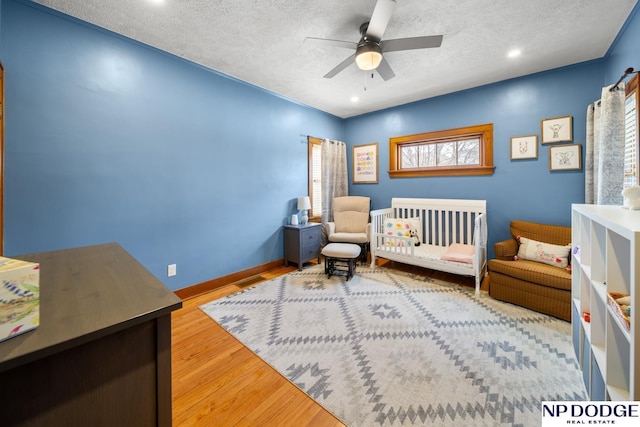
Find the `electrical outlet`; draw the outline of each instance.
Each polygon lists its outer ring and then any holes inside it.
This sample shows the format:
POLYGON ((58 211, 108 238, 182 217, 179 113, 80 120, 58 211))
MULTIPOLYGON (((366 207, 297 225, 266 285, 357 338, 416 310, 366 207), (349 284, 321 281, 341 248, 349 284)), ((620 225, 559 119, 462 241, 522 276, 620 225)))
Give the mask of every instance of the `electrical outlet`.
POLYGON ((171 277, 176 275, 176 264, 169 264, 168 267, 167 271, 168 273, 168 277, 171 277))

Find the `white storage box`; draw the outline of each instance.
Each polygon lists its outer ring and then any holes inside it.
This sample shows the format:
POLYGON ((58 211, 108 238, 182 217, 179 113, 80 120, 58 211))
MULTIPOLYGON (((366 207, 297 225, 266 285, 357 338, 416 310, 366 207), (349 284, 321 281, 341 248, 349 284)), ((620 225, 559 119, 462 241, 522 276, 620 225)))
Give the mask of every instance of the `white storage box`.
POLYGON ((0 257, 0 341, 36 328, 39 324, 39 264, 8 258, 0 257))

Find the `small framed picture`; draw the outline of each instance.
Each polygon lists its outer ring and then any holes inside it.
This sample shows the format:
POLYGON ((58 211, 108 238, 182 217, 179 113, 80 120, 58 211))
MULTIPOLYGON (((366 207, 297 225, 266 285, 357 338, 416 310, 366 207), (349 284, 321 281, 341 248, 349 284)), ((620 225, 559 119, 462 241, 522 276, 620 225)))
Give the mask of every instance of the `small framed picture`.
POLYGON ((572 141, 572 116, 563 116, 544 119, 541 120, 541 143, 543 144, 559 142, 568 142, 572 141))
POLYGON ((538 159, 538 143, 537 145, 538 135, 527 135, 525 136, 517 136, 511 138, 511 160, 528 159, 538 159))
POLYGON ((581 163, 581 144, 564 144, 562 145, 549 146, 549 168, 551 171, 572 170, 580 170, 582 166, 581 163))
POLYGON ((353 184, 374 183, 378 183, 378 144, 376 143, 352 146, 353 179, 353 184))

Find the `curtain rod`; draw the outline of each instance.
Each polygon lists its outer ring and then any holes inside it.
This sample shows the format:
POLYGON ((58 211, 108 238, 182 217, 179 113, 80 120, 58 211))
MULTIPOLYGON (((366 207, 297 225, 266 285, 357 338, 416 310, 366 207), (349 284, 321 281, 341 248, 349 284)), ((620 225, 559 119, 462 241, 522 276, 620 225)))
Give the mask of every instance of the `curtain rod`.
POLYGON ((612 91, 618 89, 618 85, 629 75, 634 73, 634 68, 632 67, 628 67, 624 72, 624 73, 618 80, 609 90, 612 91))

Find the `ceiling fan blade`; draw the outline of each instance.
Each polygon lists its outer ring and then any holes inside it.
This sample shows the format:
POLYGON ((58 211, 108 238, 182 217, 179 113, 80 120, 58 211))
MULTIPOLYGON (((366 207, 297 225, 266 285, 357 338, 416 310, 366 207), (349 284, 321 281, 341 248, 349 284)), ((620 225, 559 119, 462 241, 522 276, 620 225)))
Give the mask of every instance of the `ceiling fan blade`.
POLYGON ((395 77, 395 74, 391 68, 389 64, 383 56, 381 63, 380 63, 376 70, 381 77, 386 81, 391 79, 395 77))
POLYGON ((380 45, 383 52, 389 52, 417 49, 430 48, 436 48, 441 46, 443 38, 442 34, 441 35, 428 36, 405 38, 382 41, 380 45))
POLYGON ((345 69, 352 64, 354 64, 355 58, 355 53, 354 53, 330 71, 325 75, 322 77, 327 78, 331 78, 333 77, 345 69))
POLYGON ((393 11, 396 4, 396 0, 378 0, 372 15, 365 35, 378 41, 382 40, 383 35, 385 31, 393 11))
POLYGON ((353 42, 338 40, 326 39, 310 37, 306 37, 303 42, 306 43, 316 45, 338 47, 345 48, 356 49, 357 43, 353 42))

